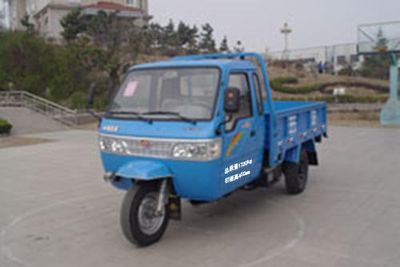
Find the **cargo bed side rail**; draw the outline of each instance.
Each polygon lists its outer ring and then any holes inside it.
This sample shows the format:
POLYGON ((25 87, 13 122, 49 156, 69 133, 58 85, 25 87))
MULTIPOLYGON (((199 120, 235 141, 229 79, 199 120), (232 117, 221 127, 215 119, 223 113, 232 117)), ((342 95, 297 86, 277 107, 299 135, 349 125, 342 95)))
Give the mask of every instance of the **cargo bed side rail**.
POLYGON ((280 154, 280 161, 297 162, 299 159, 302 145, 306 147, 308 152, 315 152, 315 141, 321 140, 321 136, 327 137, 326 104, 317 102, 315 104, 298 108, 298 111, 294 108, 280 111, 278 110, 276 114, 276 119, 278 124, 278 128, 282 129, 277 137, 278 155, 280 154))

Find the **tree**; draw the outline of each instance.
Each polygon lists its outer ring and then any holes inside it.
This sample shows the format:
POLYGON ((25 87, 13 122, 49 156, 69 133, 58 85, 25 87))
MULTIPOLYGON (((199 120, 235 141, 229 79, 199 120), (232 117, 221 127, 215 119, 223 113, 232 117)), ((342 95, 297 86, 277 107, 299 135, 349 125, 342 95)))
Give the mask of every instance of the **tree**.
POLYGON ((178 41, 179 46, 183 49, 182 53, 190 54, 195 53, 198 51, 198 40, 197 40, 199 36, 198 33, 198 29, 195 25, 192 27, 182 22, 180 22, 177 29, 178 41))
POLYGON ((181 21, 180 21, 178 25, 177 31, 178 45, 182 47, 183 48, 187 45, 189 41, 189 37, 190 27, 181 21))
POLYGON ((110 83, 108 93, 110 96, 115 88, 120 82, 120 77, 123 67, 130 63, 134 64, 143 47, 143 37, 142 30, 135 26, 132 20, 122 18, 118 16, 118 12, 108 13, 101 11, 95 16, 86 17, 86 27, 85 34, 89 37, 91 42, 87 43, 84 47, 84 52, 86 52, 86 61, 89 68, 94 68, 100 71, 107 73, 110 83))
POLYGON ((376 54, 366 55, 363 65, 360 71, 361 76, 373 78, 384 79, 388 79, 389 76, 390 58, 387 52, 386 54, 388 41, 384 35, 383 29, 379 29, 377 36, 377 40, 374 49, 377 53, 376 54))
POLYGON ((210 24, 208 23, 206 23, 206 24, 202 26, 202 31, 200 35, 200 40, 199 47, 201 52, 206 53, 212 53, 216 52, 216 43, 213 34, 214 30, 210 24))
POLYGON ((196 25, 191 26, 182 21, 176 26, 174 22, 170 20, 167 25, 163 26, 157 23, 152 23, 143 27, 139 27, 135 25, 132 19, 121 17, 118 12, 108 13, 101 11, 94 15, 85 15, 77 8, 62 19, 61 24, 64 30, 62 35, 67 42, 67 47, 73 56, 80 62, 79 67, 85 70, 88 76, 93 76, 97 85, 101 84, 102 87, 100 95, 104 97, 110 96, 113 90, 120 82, 121 76, 128 67, 141 61, 141 55, 162 56, 172 56, 183 54, 196 53, 200 51, 205 52, 216 52, 216 47, 213 34, 214 30, 209 23, 202 26, 201 35, 196 25), (106 87, 104 81, 107 81, 108 85, 106 87))
POLYGON ((380 54, 376 54, 366 55, 361 70, 360 68, 360 72, 361 76, 372 78, 383 79, 387 80, 389 76, 390 59, 388 54, 384 53, 378 53, 380 54))
POLYGON ((375 51, 383 53, 384 52, 386 52, 388 47, 387 48, 388 41, 384 34, 383 30, 380 28, 377 34, 377 40, 376 44, 374 48, 375 51))
POLYGON ((230 51, 228 44, 228 41, 226 36, 225 35, 220 45, 219 51, 221 52, 225 52, 229 53, 230 51))
POLYGON ((145 26, 143 29, 144 33, 143 34, 144 40, 143 38, 145 50, 149 53, 151 53, 153 49, 159 49, 161 45, 162 41, 162 34, 163 28, 157 23, 152 23, 148 26, 145 26))
POLYGON ((80 8, 78 8, 71 11, 71 12, 61 19, 60 24, 63 28, 63 32, 61 34, 66 41, 69 42, 75 41, 80 33, 82 33, 86 30, 86 26, 85 21, 80 8))
POLYGON ((176 31, 175 30, 175 25, 171 19, 168 24, 163 28, 162 35, 162 46, 168 48, 176 48, 178 45, 178 35, 176 31))
POLYGON ((138 59, 140 54, 146 52, 144 51, 148 51, 145 43, 146 41, 146 36, 145 31, 141 28, 137 27, 133 27, 130 31, 129 35, 129 39, 127 49, 128 52, 129 50, 130 56, 131 64, 136 63, 138 59))
POLYGON ((199 48, 198 45, 198 41, 199 35, 198 33, 199 31, 196 25, 192 26, 194 27, 191 27, 188 33, 188 40, 187 53, 189 54, 193 54, 198 53, 199 48))
POLYGON ((109 13, 101 11, 94 15, 86 15, 79 9, 74 9, 61 20, 60 24, 63 28, 62 36, 67 43, 62 45, 48 42, 43 38, 36 34, 34 25, 30 20, 29 15, 20 20, 26 31, 17 32, 0 32, 0 90, 12 87, 21 90, 25 90, 73 108, 79 108, 84 107, 87 87, 92 81, 96 82, 99 101, 102 107, 115 87, 120 83, 120 78, 128 67, 143 60, 148 60, 142 55, 149 55, 156 58, 160 56, 204 52, 215 52, 214 30, 210 24, 203 25, 200 32, 198 26, 186 24, 182 21, 176 26, 172 20, 165 26, 156 23, 152 23, 143 27, 136 26, 132 19, 120 16, 118 12, 109 13))
POLYGON ((21 25, 24 27, 26 32, 30 34, 33 34, 35 29, 34 28, 34 24, 30 22, 30 17, 29 15, 25 15, 20 21, 21 25))
POLYGON ((80 10, 74 10, 65 17, 64 17, 61 24, 64 28, 63 36, 67 41, 71 50, 75 51, 76 56, 87 71, 93 73, 103 73, 107 75, 109 86, 105 86, 106 90, 105 95, 110 96, 115 87, 120 83, 120 77, 125 67, 130 64, 135 64, 139 54, 144 50, 145 38, 144 30, 135 25, 133 20, 120 17, 118 12, 108 13, 100 10, 96 15, 82 15, 80 10))

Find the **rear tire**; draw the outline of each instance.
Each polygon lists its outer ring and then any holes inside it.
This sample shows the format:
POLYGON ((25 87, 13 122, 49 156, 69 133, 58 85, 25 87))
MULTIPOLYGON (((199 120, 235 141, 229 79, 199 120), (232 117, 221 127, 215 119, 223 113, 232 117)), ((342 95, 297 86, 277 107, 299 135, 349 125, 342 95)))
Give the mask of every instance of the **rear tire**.
POLYGON ((299 163, 284 163, 283 170, 285 176, 285 180, 286 190, 288 194, 295 195, 302 193, 305 189, 307 184, 308 176, 308 167, 309 165, 307 151, 304 149, 302 149, 299 163))
POLYGON ((132 243, 140 247, 148 246, 155 243, 161 239, 167 227, 169 220, 169 212, 166 205, 165 205, 161 215, 156 215, 155 213, 157 206, 159 191, 159 186, 156 184, 143 184, 141 185, 136 185, 127 192, 123 201, 121 210, 120 219, 122 230, 126 238, 132 243))

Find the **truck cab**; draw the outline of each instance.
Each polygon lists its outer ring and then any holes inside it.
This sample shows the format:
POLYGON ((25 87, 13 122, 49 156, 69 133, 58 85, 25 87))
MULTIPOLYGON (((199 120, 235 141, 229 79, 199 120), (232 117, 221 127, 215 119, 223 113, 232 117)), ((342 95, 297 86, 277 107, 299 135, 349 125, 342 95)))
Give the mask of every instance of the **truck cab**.
MULTIPOLYGON (((131 67, 120 87, 115 93, 99 127, 99 140, 101 156, 106 175, 105 179, 118 188, 128 190, 121 213, 121 223, 126 237, 135 244, 148 245, 157 241, 162 235, 171 212, 180 211, 180 198, 196 202, 209 202, 217 200, 240 188, 253 184, 261 178, 269 182, 268 174, 272 173, 275 180, 281 175, 283 165, 297 178, 296 183, 300 183, 300 174, 307 175, 309 163, 317 163, 315 144, 326 132, 326 106, 321 103, 294 103, 273 102, 264 60, 260 55, 251 53, 221 54, 180 57, 167 61, 144 64, 131 67), (301 168, 302 159, 307 161, 307 170, 301 168), (148 204, 150 211, 144 212, 144 202, 148 204), (255 63, 247 58, 255 59, 255 63)), ((304 190, 306 179, 301 186, 296 184, 293 193, 299 193, 304 190)))

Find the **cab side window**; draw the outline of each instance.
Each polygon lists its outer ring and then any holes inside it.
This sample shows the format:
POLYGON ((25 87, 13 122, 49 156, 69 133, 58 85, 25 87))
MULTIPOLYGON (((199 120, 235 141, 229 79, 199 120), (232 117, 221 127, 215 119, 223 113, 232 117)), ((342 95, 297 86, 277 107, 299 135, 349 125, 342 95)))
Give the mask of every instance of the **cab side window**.
POLYGON ((228 131, 233 130, 234 126, 235 128, 236 122, 240 119, 250 117, 252 116, 252 111, 251 96, 248 78, 246 74, 244 73, 235 73, 230 75, 229 79, 229 83, 228 87, 235 87, 239 89, 241 94, 240 95, 240 111, 237 113, 233 114, 233 117, 230 123, 226 124, 226 128, 228 131))
POLYGON ((257 106, 258 112, 260 115, 263 114, 263 101, 262 96, 261 85, 260 80, 257 74, 255 72, 253 75, 253 82, 256 94, 257 106))

